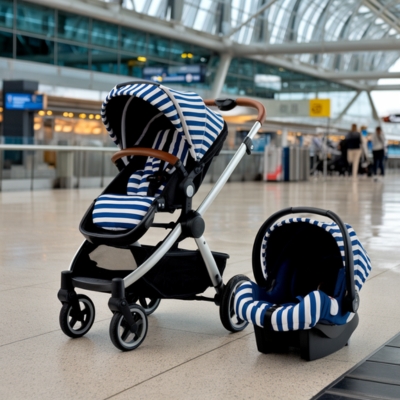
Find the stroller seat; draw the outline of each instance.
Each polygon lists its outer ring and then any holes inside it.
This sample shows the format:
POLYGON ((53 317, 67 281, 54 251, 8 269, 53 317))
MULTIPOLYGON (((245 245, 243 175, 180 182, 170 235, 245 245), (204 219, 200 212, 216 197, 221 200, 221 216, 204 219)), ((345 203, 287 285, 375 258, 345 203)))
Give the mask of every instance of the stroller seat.
MULTIPOLYGON (((259 352, 270 353, 279 348, 300 347, 303 358, 310 360, 322 357, 344 346, 358 324, 358 314, 348 310, 345 299, 348 293, 347 272, 345 258, 344 238, 337 224, 321 222, 307 218, 291 218, 275 223, 269 227, 262 227, 257 235, 253 250, 253 269, 257 284, 253 282, 245 282, 236 290, 235 303, 235 311, 241 319, 253 323, 259 352), (321 342, 322 338, 326 339, 329 343, 321 342)), ((345 224, 351 242, 350 249, 354 265, 350 270, 354 272, 354 285, 356 293, 360 291, 371 270, 370 260, 351 226, 345 224)))
MULTIPOLYGON (((120 230, 133 229, 139 224, 150 209, 157 207, 154 200, 161 195, 169 176, 175 171, 174 167, 154 157, 148 157, 146 161, 143 169, 136 171, 129 177, 126 190, 126 195, 120 194, 104 194, 98 197, 95 203, 93 211, 93 223, 98 227, 109 230, 120 230)), ((178 157, 185 166, 188 154, 188 147, 182 136, 177 130, 172 129, 159 131, 152 146, 153 149, 164 151, 178 157)))
POLYGON ((153 223, 155 214, 159 212, 173 212, 180 208, 183 216, 191 211, 191 199, 197 191, 214 157, 219 154, 227 135, 227 128, 222 116, 209 109, 197 93, 176 91, 153 82, 129 82, 115 86, 102 104, 102 120, 111 138, 121 150, 112 157, 120 172, 99 197, 94 201, 81 221, 80 230, 89 242, 97 245, 104 244, 109 246, 128 247, 140 239, 151 226, 161 226, 153 223))

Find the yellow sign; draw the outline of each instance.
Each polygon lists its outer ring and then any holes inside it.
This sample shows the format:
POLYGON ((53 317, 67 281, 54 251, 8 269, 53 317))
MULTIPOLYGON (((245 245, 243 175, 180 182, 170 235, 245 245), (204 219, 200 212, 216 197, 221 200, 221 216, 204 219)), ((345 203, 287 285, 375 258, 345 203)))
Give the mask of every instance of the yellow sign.
POLYGON ((330 99, 313 99, 309 100, 309 116, 312 117, 330 117, 330 99))

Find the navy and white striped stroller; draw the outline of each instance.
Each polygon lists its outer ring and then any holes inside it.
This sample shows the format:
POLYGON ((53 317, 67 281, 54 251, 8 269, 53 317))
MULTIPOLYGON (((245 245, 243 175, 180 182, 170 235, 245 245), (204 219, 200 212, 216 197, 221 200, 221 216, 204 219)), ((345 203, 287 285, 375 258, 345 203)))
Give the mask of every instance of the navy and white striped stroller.
POLYGON ((112 89, 102 106, 102 119, 110 135, 121 150, 112 157, 120 172, 89 208, 80 224, 80 230, 86 239, 72 261, 69 271, 62 272, 61 285, 58 296, 63 305, 60 314, 60 326, 65 334, 74 338, 83 336, 91 329, 95 316, 95 308, 89 297, 76 293, 75 288, 111 293, 109 308, 114 313, 110 326, 110 336, 114 345, 123 351, 136 349, 143 341, 147 332, 147 316, 156 310, 161 299, 207 300, 220 306, 220 318, 224 327, 233 332, 243 330, 248 323, 236 317, 233 310, 235 287, 249 278, 241 275, 234 276, 225 286, 222 278, 228 254, 211 252, 203 236, 205 225, 202 216, 220 191, 245 153, 251 153, 251 140, 260 128, 265 118, 265 108, 259 103, 251 99, 202 100, 197 94, 172 90, 158 83, 141 81, 121 84, 112 89), (192 210, 192 199, 201 184, 213 158, 220 152, 227 134, 227 128, 222 117, 206 106, 215 106, 224 112, 238 106, 255 107, 258 111, 257 121, 223 173, 197 210, 192 210), (155 246, 142 245, 139 241, 149 228, 163 228, 170 231, 164 240, 155 246), (161 212, 173 212, 180 209, 178 220, 167 223, 154 223, 155 214, 161 212), (184 250, 178 247, 179 242, 189 237, 194 238, 199 251, 184 250), (212 298, 200 296, 208 287, 215 287, 216 295, 212 298))
POLYGON ((358 294, 371 270, 370 260, 350 225, 344 224, 337 215, 329 211, 305 207, 297 207, 285 209, 272 215, 263 225, 257 234, 253 249, 253 270, 256 283, 248 282, 241 284, 236 291, 235 302, 235 310, 239 318, 253 323, 258 350, 263 353, 286 350, 290 347, 300 348, 301 357, 307 360, 314 360, 335 352, 346 345, 359 320, 357 312, 359 301, 358 294), (292 218, 277 222, 280 218, 297 213, 319 214, 332 219, 332 223, 320 222, 307 218, 292 218))

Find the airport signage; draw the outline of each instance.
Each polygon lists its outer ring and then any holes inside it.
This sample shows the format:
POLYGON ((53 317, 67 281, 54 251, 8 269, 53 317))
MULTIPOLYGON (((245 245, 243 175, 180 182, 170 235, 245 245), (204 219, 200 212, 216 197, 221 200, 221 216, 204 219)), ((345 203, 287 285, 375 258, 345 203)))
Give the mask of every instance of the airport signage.
POLYGON ((206 69, 205 65, 189 65, 187 66, 157 67, 147 67, 143 68, 143 79, 151 80, 164 83, 201 83, 205 81, 206 69))
POLYGON ((5 93, 5 108, 8 110, 28 110, 30 111, 41 110, 45 108, 45 95, 41 94, 14 93, 5 93))
POLYGON ((330 99, 313 99, 309 100, 309 116, 312 117, 330 117, 330 99))

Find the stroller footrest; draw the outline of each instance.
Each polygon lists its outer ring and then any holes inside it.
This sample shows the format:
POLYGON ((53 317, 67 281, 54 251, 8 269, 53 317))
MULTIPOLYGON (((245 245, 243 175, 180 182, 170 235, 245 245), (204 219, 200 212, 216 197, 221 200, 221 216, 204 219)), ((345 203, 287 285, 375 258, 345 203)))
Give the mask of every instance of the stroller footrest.
POLYGON ((110 280, 100 279, 88 277, 73 277, 72 280, 73 286, 88 290, 94 291, 105 292, 111 292, 112 288, 112 281, 110 280))

